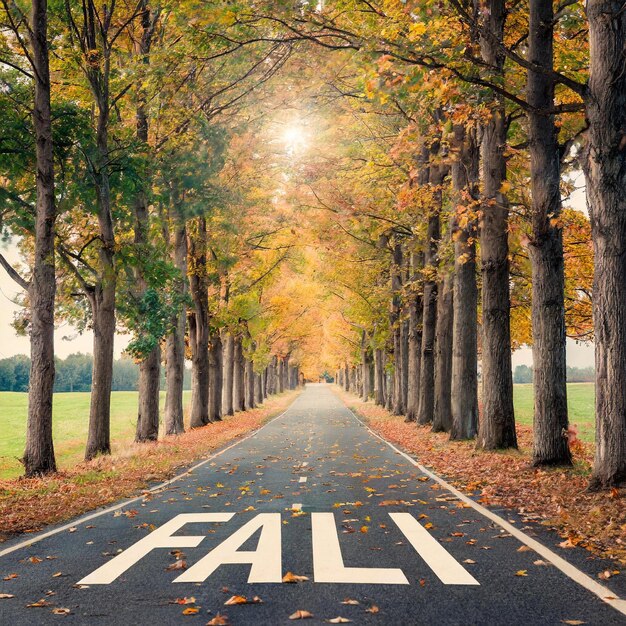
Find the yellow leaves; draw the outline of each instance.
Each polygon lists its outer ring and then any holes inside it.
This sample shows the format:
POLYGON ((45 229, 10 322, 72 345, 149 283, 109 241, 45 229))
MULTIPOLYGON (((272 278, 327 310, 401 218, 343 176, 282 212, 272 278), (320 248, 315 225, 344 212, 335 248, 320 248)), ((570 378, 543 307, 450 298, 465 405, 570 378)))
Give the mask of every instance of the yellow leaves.
POLYGON ((289 620, 296 620, 312 618, 313 614, 308 611, 304 610, 298 610, 289 616, 289 620))
POLYGON ((364 525, 360 527, 360 532, 364 534, 368 533, 369 527, 365 525, 364 525))
POLYGON ((283 576, 282 583, 297 583, 307 581, 310 579, 306 576, 298 575, 288 572, 283 576))
POLYGON ((424 529, 425 528, 428 530, 432 529, 434 526, 432 522, 428 522, 424 525, 424 529))
POLYGON ((512 188, 511 182, 507 180, 506 180, 504 181, 503 181, 500 187, 500 193, 507 195, 511 190, 512 188))
POLYGON ((515 574, 515 576, 522 577, 527 577, 528 575, 527 570, 518 570, 515 574))

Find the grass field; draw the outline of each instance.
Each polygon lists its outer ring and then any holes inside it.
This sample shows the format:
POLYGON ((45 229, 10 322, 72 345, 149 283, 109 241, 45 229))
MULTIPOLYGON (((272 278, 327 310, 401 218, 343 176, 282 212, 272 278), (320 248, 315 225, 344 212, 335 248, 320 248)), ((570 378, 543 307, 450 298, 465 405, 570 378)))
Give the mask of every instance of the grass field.
MULTIPOLYGON (((60 468, 68 468, 82 460, 87 436, 90 393, 55 393, 54 403, 53 432, 57 462, 60 468)), ((25 426, 27 414, 27 393, 0 392, 0 478, 10 478, 22 474, 22 467, 18 459, 23 453, 25 441, 25 426)), ((111 436, 114 449, 134 438, 137 410, 137 392, 113 392, 111 404, 111 436)), ((185 392, 185 405, 190 401, 190 392, 185 392)), ((163 408, 165 393, 161 391, 161 408, 163 408)))
MULTIPOLYGON (((594 383, 569 383, 567 387, 569 415, 570 424, 578 426, 578 437, 584 441, 593 442, 595 435, 595 419, 594 415, 595 387, 594 383)), ((514 402, 516 419, 520 424, 532 425, 533 413, 533 393, 532 384, 515 384, 514 389, 514 402)))
MULTIPOLYGON (((61 468, 68 468, 82 460, 87 433, 89 406, 89 393, 55 393, 54 406, 54 437, 57 462, 61 468)), ((27 411, 27 393, 0 392, 0 478, 11 478, 21 474, 23 468, 17 459, 22 455, 25 441, 25 426, 27 411)), ((594 385, 590 383, 568 383, 568 399, 571 423, 578 426, 580 438, 585 441, 594 441, 594 385)), ((111 425, 114 450, 134 438, 137 406, 137 392, 113 392, 112 396, 111 425)), ((514 396, 516 417, 520 424, 532 425, 533 408, 532 385, 514 385, 514 396)), ((185 392, 185 404, 190 400, 190 392, 185 392)), ((165 395, 162 391, 161 399, 163 405, 165 395)))

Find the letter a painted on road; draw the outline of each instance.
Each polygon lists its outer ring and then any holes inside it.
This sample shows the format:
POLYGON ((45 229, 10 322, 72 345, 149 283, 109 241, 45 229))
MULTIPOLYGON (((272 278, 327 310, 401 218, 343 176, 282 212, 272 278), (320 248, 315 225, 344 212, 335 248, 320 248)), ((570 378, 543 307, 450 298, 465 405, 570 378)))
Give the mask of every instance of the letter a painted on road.
POLYGON ((112 582, 155 548, 184 548, 197 547, 206 536, 171 536, 187 523, 226 522, 233 518, 234 513, 188 513, 178 515, 164 524, 80 581, 78 585, 87 585, 108 584, 112 582))
POLYGON ((385 584, 410 584, 400 568, 377 568, 345 567, 343 560, 333 513, 311 513, 314 575, 315 582, 336 583, 385 584))
POLYGON ((204 581, 221 565, 247 563, 252 564, 247 583, 280 583, 282 579, 281 532, 281 513, 264 513, 258 515, 243 526, 175 580, 173 582, 190 582, 199 583, 204 581), (256 551, 241 551, 237 550, 260 528, 262 528, 256 551))

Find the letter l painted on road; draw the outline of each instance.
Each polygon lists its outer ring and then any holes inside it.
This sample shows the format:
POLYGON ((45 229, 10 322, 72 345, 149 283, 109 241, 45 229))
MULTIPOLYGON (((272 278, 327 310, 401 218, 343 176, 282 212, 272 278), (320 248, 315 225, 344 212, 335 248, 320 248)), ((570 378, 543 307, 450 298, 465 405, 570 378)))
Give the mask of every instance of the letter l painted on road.
POLYGON ((329 583, 392 584, 410 584, 400 568, 377 568, 345 567, 343 560, 333 513, 311 513, 314 578, 316 583, 322 582, 329 583))
POLYGON ((480 583, 441 546, 438 542, 410 513, 390 513, 390 516, 417 552, 443 583, 449 585, 479 585, 480 583))
POLYGON ((178 515, 164 524, 111 560, 81 580, 77 584, 86 585, 108 584, 112 582, 155 548, 184 548, 197 547, 206 536, 171 536, 187 523, 226 522, 233 518, 234 513, 188 513, 178 515))

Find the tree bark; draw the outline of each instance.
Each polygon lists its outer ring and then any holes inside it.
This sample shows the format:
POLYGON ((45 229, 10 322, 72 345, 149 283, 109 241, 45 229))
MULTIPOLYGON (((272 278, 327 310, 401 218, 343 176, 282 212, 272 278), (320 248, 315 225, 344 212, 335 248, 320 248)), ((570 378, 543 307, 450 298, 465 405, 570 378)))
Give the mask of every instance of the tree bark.
POLYGON ((192 357, 192 401, 190 423, 191 428, 201 427, 209 423, 209 330, 208 293, 206 269, 207 230, 205 216, 200 216, 191 221, 188 228, 188 268, 190 291, 194 305, 188 316, 189 335, 192 357))
POLYGON ((262 382, 263 382, 263 373, 254 373, 254 390, 256 405, 260 405, 263 404, 264 398, 262 382))
POLYGON ((403 262, 403 254, 401 244, 397 241, 393 247, 393 257, 391 271, 391 293, 392 297, 390 313, 390 323, 393 335, 394 382, 392 410, 393 414, 398 415, 403 415, 405 411, 404 396, 402 386, 404 377, 403 368, 402 324, 401 313, 402 306, 401 297, 402 284, 401 269, 403 262))
POLYGON ((626 74, 624 70, 623 54, 626 47, 626 14, 622 3, 614 0, 589 0, 586 9, 589 25, 590 53, 590 75, 587 102, 587 119, 589 124, 583 162, 587 184, 587 198, 591 221, 595 260, 593 299, 596 376, 596 449, 591 488, 596 489, 617 486, 626 482, 626 195, 626 74))
POLYGON ((435 393, 432 432, 450 432, 452 425, 451 390, 452 362, 453 305, 453 293, 454 275, 451 268, 445 275, 440 288, 440 294, 437 305, 436 337, 435 342, 436 349, 435 362, 435 393))
POLYGON ((221 337, 218 330, 213 330, 209 338, 209 420, 212 422, 222 420, 223 373, 223 353, 221 337))
MULTIPOLYGON (((135 438, 136 442, 158 440, 159 414, 160 366, 161 351, 158 342, 151 351, 142 358, 139 365, 138 398, 138 415, 135 438)), ((150 171, 143 171, 135 197, 135 213, 134 242, 137 258, 139 262, 135 270, 137 293, 139 300, 144 296, 148 288, 145 269, 141 262, 144 257, 148 257, 150 244, 148 240, 149 220, 149 205, 147 193, 150 186, 150 171)), ((146 0, 141 1, 141 34, 136 45, 137 62, 148 66, 153 36, 160 11, 151 11, 146 0)), ((146 97, 141 82, 137 87, 136 136, 143 149, 148 149, 149 122, 146 107, 146 97)))
POLYGON ((362 378, 362 393, 361 397, 364 402, 367 402, 370 396, 370 364, 371 360, 368 342, 368 337, 366 332, 362 330, 361 345, 361 356, 362 378))
POLYGON ((412 292, 409 297, 409 324, 408 347, 408 371, 407 394, 406 421, 414 423, 417 419, 419 400, 419 385, 421 357, 423 303, 422 295, 418 293, 418 282, 423 263, 421 254, 413 253, 411 257, 412 273, 412 292))
POLYGON ((455 128, 455 145, 458 155, 452 166, 452 182, 454 196, 458 206, 464 206, 463 213, 456 216, 453 228, 455 265, 452 361, 451 403, 452 413, 452 426, 450 438, 454 441, 475 438, 478 429, 477 334, 477 318, 478 292, 476 278, 476 232, 475 203, 478 198, 479 152, 474 131, 467 133, 461 125, 455 128))
POLYGON ((106 105, 102 104, 98 114, 97 141, 99 164, 96 175, 96 192, 98 219, 101 243, 99 254, 100 264, 100 274, 96 284, 90 294, 94 335, 93 346, 94 362, 93 366, 88 439, 84 459, 89 460, 100 454, 110 454, 110 403, 114 346, 114 338, 116 329, 115 308, 116 284, 114 223, 111 210, 110 183, 108 169, 109 154, 108 147, 108 128, 109 112, 107 99, 106 105))
MULTIPOLYGON (((440 237, 440 221, 439 210, 435 209, 434 214, 429 217, 424 259, 424 263, 428 273, 425 280, 423 294, 423 324, 420 366, 419 400, 417 422, 422 425, 432 423, 434 415, 434 392, 435 382, 434 357, 437 310, 437 288, 436 274, 438 262, 438 245, 440 237)), ((439 204, 440 192, 434 192, 439 196, 434 200, 439 204)))
POLYGON ((233 385, 233 408, 235 412, 245 410, 245 357, 244 359, 242 340, 238 334, 234 339, 233 360, 234 364, 233 385))
POLYGON ((245 378, 246 394, 245 392, 246 400, 245 404, 247 410, 255 408, 255 383, 254 364, 252 360, 245 360, 245 378))
POLYGON ((234 364, 234 337, 229 333, 223 337, 223 382, 222 405, 222 415, 234 415, 233 396, 234 364))
MULTIPOLYGON (((552 77, 539 71, 529 71, 527 81, 527 101, 534 108, 528 113, 532 206, 532 238, 528 247, 532 270, 532 310, 534 409, 533 432, 534 438, 533 465, 551 465, 572 464, 567 437, 568 421, 566 375, 566 337, 564 291, 564 266, 562 230, 558 222, 562 207, 560 189, 560 157, 555 116, 540 112, 553 108, 555 84, 552 77)), ((530 0, 528 61, 548 72, 554 70, 553 34, 554 14, 551 0, 530 0)))
POLYGON ((51 120, 49 54, 48 47, 47 0, 33 0, 30 33, 35 90, 33 112, 33 120, 36 143, 36 170, 35 244, 33 274, 28 291, 31 310, 30 342, 31 354, 26 442, 23 460, 26 476, 30 477, 56 472, 56 463, 52 435, 52 407, 55 372, 54 351, 54 315, 56 287, 54 241, 54 230, 56 217, 54 165, 51 120))
MULTIPOLYGON (((490 120, 484 125, 481 145, 483 188, 482 225, 480 231, 482 278, 483 333, 482 349, 483 379, 483 414, 479 424, 478 447, 488 449, 517 447, 513 402, 511 359, 508 228, 508 204, 506 196, 502 192, 502 186, 506 179, 506 162, 504 152, 507 140, 506 112, 503 98, 494 94, 492 99, 490 120)), ((483 21, 480 42, 483 59, 490 68, 490 80, 504 83, 504 69, 503 36, 506 13, 505 0, 488 0, 482 16, 483 21)))
MULTIPOLYGON (((174 435, 184 432, 184 415, 183 398, 185 355, 186 308, 183 304, 174 318, 172 328, 166 339, 166 376, 165 421, 165 435, 174 435)), ((173 261, 180 274, 175 287, 178 295, 183 299, 186 292, 187 260, 187 236, 184 222, 177 213, 174 229, 173 240, 173 261)))

